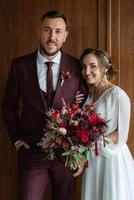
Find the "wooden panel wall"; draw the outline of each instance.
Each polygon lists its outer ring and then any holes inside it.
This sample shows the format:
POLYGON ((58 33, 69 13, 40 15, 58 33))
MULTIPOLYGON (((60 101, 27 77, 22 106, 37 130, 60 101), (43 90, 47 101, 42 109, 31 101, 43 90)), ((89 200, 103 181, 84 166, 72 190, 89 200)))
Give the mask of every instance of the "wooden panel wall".
POLYGON ((133 22, 134 16, 133 10, 134 8, 134 1, 130 0, 126 2, 125 0, 122 1, 118 0, 111 0, 107 1, 107 49, 110 54, 111 54, 112 58, 114 64, 118 70, 118 75, 115 81, 115 82, 127 92, 130 98, 131 102, 131 122, 129 134, 128 143, 130 149, 133 155, 134 155, 134 142, 133 138, 134 138, 133 134, 134 120, 134 79, 133 81, 134 73, 133 63, 134 61, 134 36, 133 38, 134 30, 134 20, 133 22))
MULTIPOLYGON (((43 13, 51 9, 56 9, 61 10, 65 14, 69 21, 68 26, 70 33, 66 43, 63 49, 73 55, 79 57, 83 49, 87 47, 101 48, 109 51, 113 59, 114 64, 119 71, 118 75, 115 81, 115 83, 119 84, 122 88, 126 90, 130 97, 132 102, 132 114, 130 131, 128 144, 134 156, 134 145, 133 134, 134 124, 133 120, 134 108, 134 82, 133 84, 134 69, 133 65, 134 61, 134 19, 134 0, 81 0, 37 0, 39 1, 31 0, 1 0, 0 7, 0 103, 1 103, 11 59, 18 56, 29 53, 38 47, 37 29, 40 22, 40 19, 43 13)), ((16 200, 15 194, 16 184, 16 154, 10 142, 1 116, 0 117, 0 200, 16 200)), ((76 182, 75 200, 80 200, 80 191, 81 177, 79 177, 76 182)), ((47 200, 51 200, 50 195, 48 195, 47 200)), ((49 192, 50 194, 50 187, 49 192)))
POLYGON ((130 1, 121 1, 120 6, 120 84, 127 92, 130 97, 132 106, 131 113, 131 124, 130 128, 128 144, 133 155, 134 157, 134 11, 134 1, 132 0, 128 0, 130 1))

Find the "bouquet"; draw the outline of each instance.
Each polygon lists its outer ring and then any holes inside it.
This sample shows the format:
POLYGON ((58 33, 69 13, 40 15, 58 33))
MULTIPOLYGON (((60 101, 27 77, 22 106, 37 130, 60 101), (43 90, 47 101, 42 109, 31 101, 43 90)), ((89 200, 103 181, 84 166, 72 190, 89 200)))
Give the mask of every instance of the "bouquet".
POLYGON ((89 105, 85 105, 82 110, 79 105, 75 103, 71 105, 67 105, 63 98, 63 106, 60 110, 56 109, 52 109, 47 112, 48 120, 47 126, 44 133, 44 136, 38 144, 44 151, 48 153, 46 158, 53 160, 55 157, 55 152, 57 148, 61 148, 62 150, 61 156, 66 156, 65 166, 69 166, 70 168, 74 170, 78 168, 83 168, 87 161, 88 154, 90 151, 93 155, 93 151, 96 156, 98 155, 98 140, 105 146, 104 132, 107 126, 107 121, 100 116, 100 115, 95 113, 93 106, 89 105))

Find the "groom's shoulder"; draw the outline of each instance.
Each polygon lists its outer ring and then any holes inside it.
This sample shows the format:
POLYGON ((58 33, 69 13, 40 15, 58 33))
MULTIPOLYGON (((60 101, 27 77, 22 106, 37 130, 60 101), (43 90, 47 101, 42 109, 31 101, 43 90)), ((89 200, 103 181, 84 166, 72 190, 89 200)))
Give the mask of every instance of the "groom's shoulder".
POLYGON ((27 54, 17 57, 13 58, 12 61, 12 62, 16 63, 29 61, 35 58, 36 58, 37 54, 37 50, 31 53, 27 54))
POLYGON ((76 64, 80 64, 80 60, 74 56, 64 52, 62 52, 62 54, 63 58, 71 62, 78 63, 76 64))

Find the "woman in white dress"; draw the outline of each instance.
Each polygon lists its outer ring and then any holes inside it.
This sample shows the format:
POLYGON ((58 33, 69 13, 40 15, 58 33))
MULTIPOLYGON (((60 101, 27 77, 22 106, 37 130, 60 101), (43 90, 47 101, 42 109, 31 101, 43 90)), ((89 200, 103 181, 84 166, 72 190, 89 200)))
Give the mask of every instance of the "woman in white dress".
MULTIPOLYGON (((94 104, 96 113, 100 113, 102 117, 109 121, 107 130, 106 130, 105 134, 111 142, 104 147, 101 144, 99 147, 99 155, 95 157, 90 163, 89 161, 89 167, 85 169, 83 174, 82 189, 82 195, 81 200, 134 200, 134 191, 133 187, 134 183, 134 162, 131 154, 126 143, 128 138, 129 125, 130 119, 130 100, 126 92, 119 87, 114 85, 110 81, 115 73, 111 60, 107 52, 97 49, 88 48, 81 54, 81 60, 83 67, 83 75, 89 87, 89 91, 90 95, 87 99, 86 104, 94 104)), ((82 95, 78 95, 77 98, 79 99, 82 95)), ((75 175, 79 175, 78 171, 75 175)))

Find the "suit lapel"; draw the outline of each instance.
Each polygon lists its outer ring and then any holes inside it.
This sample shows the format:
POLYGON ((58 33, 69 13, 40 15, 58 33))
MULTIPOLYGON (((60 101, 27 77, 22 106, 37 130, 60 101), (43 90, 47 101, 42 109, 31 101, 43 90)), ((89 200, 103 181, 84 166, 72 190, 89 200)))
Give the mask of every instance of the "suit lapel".
POLYGON ((62 101, 60 100, 65 97, 63 96, 65 89, 65 85, 64 83, 61 87, 61 80, 62 82, 61 77, 62 72, 70 72, 71 74, 71 66, 69 60, 69 58, 66 54, 62 53, 61 62, 59 73, 59 77, 56 90, 53 101, 52 106, 53 107, 57 107, 57 105, 61 105, 62 101))

